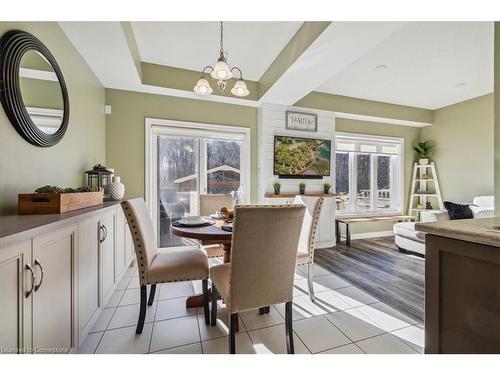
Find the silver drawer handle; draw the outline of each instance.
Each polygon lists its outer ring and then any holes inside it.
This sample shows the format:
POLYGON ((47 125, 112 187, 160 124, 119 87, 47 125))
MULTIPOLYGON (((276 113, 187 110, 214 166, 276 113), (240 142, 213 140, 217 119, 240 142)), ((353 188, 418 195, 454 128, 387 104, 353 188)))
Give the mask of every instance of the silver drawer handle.
POLYGON ((104 242, 105 239, 104 234, 104 226, 102 225, 100 225, 99 230, 99 237, 100 235, 99 241, 100 243, 104 242))
POLYGON ((38 285, 35 285, 34 291, 36 292, 41 286, 43 282, 44 276, 44 270, 39 260, 40 259, 35 259, 35 265, 39 267, 41 272, 41 277, 40 281, 38 285))
POLYGON ((26 291, 25 296, 27 298, 32 294, 35 284, 36 279, 35 277, 35 273, 31 265, 27 263, 25 266, 25 269, 30 271, 31 275, 31 286, 30 290, 26 291))

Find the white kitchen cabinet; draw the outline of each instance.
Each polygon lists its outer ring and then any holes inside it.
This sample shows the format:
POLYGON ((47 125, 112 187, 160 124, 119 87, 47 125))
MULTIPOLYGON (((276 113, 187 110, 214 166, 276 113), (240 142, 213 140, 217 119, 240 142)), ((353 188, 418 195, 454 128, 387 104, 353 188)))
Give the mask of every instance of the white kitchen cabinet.
POLYGON ((32 295, 33 303, 32 339, 34 352, 66 353, 76 346, 73 322, 76 316, 74 308, 76 306, 75 299, 76 295, 75 288, 76 279, 73 265, 75 257, 77 226, 71 225, 43 235, 38 236, 33 239, 33 266, 36 276, 36 284, 32 295))
POLYGON ((76 351, 84 341, 112 294, 117 284, 134 258, 132 238, 121 208, 117 203, 113 202, 79 214, 74 212, 52 218, 40 215, 0 218, 0 353, 7 352, 63 353, 76 351), (28 228, 17 232, 17 228, 28 228))
POLYGON ((1 352, 13 354, 31 348, 31 292, 34 285, 31 271, 26 267, 31 267, 31 242, 27 240, 0 250, 0 299, 1 303, 0 314, 0 344, 1 352))
MULTIPOLYGON (((315 248, 326 248, 335 246, 336 242, 335 229, 335 197, 326 196, 324 198, 321 212, 315 242, 315 248)), ((284 205, 293 204, 294 198, 295 197, 283 198, 266 197, 263 202, 265 205, 284 205)))
POLYGON ((80 344, 82 338, 89 332, 96 320, 101 310, 100 300, 99 279, 99 236, 101 219, 101 215, 93 215, 83 220, 78 223, 78 300, 79 332, 80 344))
POLYGON ((110 210, 103 212, 101 221, 100 232, 100 281, 101 279, 100 288, 102 298, 101 301, 103 306, 106 305, 114 290, 115 282, 115 251, 115 241, 117 209, 113 210, 110 210))

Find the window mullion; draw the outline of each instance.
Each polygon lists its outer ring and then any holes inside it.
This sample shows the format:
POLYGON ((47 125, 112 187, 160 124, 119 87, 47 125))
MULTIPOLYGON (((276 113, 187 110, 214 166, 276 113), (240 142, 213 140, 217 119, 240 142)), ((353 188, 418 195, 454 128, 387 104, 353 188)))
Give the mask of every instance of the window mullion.
POLYGON ((207 170, 207 150, 206 139, 200 138, 199 141, 199 166, 198 170, 199 192, 201 194, 207 194, 207 177, 208 179, 207 170))
POLYGON ((377 188, 378 184, 377 179, 377 170, 378 164, 377 155, 373 154, 371 155, 370 156, 370 167, 371 165, 370 172, 371 173, 370 180, 371 184, 370 188, 371 192, 371 211, 376 211, 377 209, 376 203, 377 201, 377 188))
POLYGON ((357 163, 356 154, 350 151, 349 156, 349 199, 350 203, 349 207, 349 211, 354 212, 356 211, 356 207, 357 185, 357 163))

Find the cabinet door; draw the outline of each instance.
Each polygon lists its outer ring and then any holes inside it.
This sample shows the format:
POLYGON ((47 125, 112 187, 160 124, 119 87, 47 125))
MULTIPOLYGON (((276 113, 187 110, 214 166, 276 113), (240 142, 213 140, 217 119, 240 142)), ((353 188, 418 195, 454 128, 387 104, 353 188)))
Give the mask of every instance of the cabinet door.
POLYGON ((27 241, 5 248, 0 249, 0 302, 1 306, 0 311, 0 347, 3 353, 13 353, 22 352, 31 347, 31 297, 26 295, 33 285, 30 271, 26 268, 26 264, 31 265, 31 245, 30 241, 27 241))
POLYGON ((75 281, 73 265, 76 253, 76 238, 77 228, 76 224, 33 238, 33 266, 35 270, 37 283, 33 295, 33 348, 34 352, 67 353, 75 346, 73 324, 76 316, 74 312, 75 300, 75 281))
POLYGON ((316 236, 316 248, 322 248, 331 247, 335 245, 335 231, 334 224, 335 218, 334 203, 334 199, 328 197, 324 198, 318 226, 318 232, 316 236))
POLYGON ((120 206, 116 211, 116 222, 115 245, 115 283, 119 282, 125 270, 126 266, 125 241, 125 216, 120 206))
POLYGON ((94 215, 78 223, 78 287, 79 337, 83 338, 91 327, 96 319, 100 309, 99 292, 99 237, 100 215, 94 215))
POLYGON ((101 222, 102 229, 100 245, 100 258, 101 284, 100 286, 102 298, 102 305, 105 306, 110 297, 113 290, 115 278, 115 260, 114 262, 115 254, 114 255, 115 247, 115 234, 116 214, 116 210, 109 210, 105 212, 104 211, 101 222))

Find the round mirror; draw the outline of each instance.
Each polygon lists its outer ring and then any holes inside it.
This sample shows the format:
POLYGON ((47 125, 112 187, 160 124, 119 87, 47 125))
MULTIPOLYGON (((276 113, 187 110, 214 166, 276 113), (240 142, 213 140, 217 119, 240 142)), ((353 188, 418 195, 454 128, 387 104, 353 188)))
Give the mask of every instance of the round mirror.
POLYGON ((44 56, 40 52, 33 50, 28 50, 22 57, 20 62, 19 75, 20 89, 23 102, 26 109, 31 120, 39 130, 47 134, 52 134, 56 133, 62 124, 64 105, 63 97, 60 83, 56 74, 52 66, 44 56))
POLYGON ((61 71, 54 57, 43 43, 31 34, 22 31, 14 30, 4 34, 0 41, 0 68, 2 84, 0 88, 0 98, 4 109, 10 121, 19 134, 31 144, 42 147, 50 147, 59 142, 65 134, 69 118, 69 103, 66 85, 61 71))

